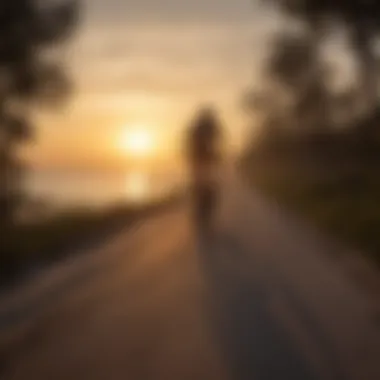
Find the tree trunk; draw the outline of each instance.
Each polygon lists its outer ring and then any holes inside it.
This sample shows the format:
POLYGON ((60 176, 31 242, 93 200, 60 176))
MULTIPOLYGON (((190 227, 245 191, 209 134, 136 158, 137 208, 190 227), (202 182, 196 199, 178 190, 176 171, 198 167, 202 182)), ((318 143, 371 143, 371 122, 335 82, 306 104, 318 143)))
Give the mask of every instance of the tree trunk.
POLYGON ((315 56, 315 64, 314 73, 308 90, 309 102, 310 100, 311 113, 309 116, 314 120, 313 133, 328 133, 331 129, 331 112, 329 94, 325 86, 325 68, 321 60, 321 50, 324 40, 324 24, 317 18, 312 21, 312 25, 310 37, 315 56))
POLYGON ((358 59, 360 74, 360 78, 362 86, 362 97, 360 103, 361 107, 360 108, 364 115, 375 115, 378 104, 378 72, 377 61, 372 46, 372 39, 370 34, 365 27, 355 29, 353 38, 354 46, 358 59))
POLYGON ((15 149, 12 138, 11 139, 6 132, 2 134, 2 138, 0 142, 0 228, 3 228, 13 223, 13 219, 15 208, 16 193, 17 165, 15 154, 15 149))

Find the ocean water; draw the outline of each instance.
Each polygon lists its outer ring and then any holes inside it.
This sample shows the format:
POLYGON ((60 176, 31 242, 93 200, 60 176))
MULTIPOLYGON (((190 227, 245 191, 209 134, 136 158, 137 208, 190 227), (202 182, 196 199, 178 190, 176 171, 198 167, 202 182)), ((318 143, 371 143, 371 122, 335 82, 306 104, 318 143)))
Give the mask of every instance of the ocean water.
POLYGON ((132 204, 138 202, 147 202, 164 197, 183 186, 185 180, 181 174, 177 172, 158 173, 153 174, 146 171, 132 171, 124 173, 91 172, 57 171, 37 170, 39 171, 31 171, 26 175, 24 185, 27 194, 32 200, 55 207, 81 207, 100 208, 118 204, 132 204))

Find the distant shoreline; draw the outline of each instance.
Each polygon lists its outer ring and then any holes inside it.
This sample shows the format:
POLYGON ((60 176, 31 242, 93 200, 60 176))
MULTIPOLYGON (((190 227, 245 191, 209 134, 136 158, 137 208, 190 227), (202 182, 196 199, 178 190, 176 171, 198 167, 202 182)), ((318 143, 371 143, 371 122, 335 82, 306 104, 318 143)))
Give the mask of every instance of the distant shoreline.
POLYGON ((174 191, 184 186, 186 181, 182 172, 171 171, 155 173, 147 169, 137 169, 121 172, 58 170, 32 170, 27 173, 24 183, 25 191, 28 197, 40 203, 44 203, 50 208, 56 208, 60 209, 80 207, 101 209, 111 207, 115 204, 133 204, 137 202, 145 203, 164 198, 174 191))

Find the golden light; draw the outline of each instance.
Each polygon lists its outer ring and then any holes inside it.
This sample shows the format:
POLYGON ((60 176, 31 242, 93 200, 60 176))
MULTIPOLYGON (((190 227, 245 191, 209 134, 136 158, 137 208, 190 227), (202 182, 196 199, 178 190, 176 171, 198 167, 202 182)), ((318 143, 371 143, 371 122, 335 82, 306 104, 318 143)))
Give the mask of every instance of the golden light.
POLYGON ((140 127, 136 127, 131 130, 129 129, 124 132, 121 139, 121 147, 125 152, 134 156, 146 156, 152 153, 154 146, 154 139, 152 133, 147 129, 149 128, 140 127))
POLYGON ((147 199, 149 194, 149 181, 147 177, 144 173, 135 172, 129 175, 126 180, 126 194, 130 200, 136 201, 143 201, 147 199))

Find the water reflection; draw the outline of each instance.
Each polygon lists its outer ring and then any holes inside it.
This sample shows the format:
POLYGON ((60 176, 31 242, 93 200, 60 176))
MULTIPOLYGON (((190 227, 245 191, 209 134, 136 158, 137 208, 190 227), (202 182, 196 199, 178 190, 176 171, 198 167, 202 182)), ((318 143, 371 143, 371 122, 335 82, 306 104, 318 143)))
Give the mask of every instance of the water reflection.
POLYGON ((38 171, 30 172, 26 179, 26 187, 28 195, 35 201, 44 202, 55 207, 89 207, 102 208, 117 203, 125 203, 148 202, 151 200, 165 196, 180 185, 182 176, 177 173, 168 172, 162 173, 153 173, 143 170, 135 170, 128 173, 97 173, 42 171, 38 171))
POLYGON ((146 173, 140 172, 134 172, 126 177, 125 193, 127 200, 134 202, 145 202, 149 200, 149 198, 153 196, 152 191, 152 185, 150 182, 149 177, 146 173))

